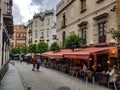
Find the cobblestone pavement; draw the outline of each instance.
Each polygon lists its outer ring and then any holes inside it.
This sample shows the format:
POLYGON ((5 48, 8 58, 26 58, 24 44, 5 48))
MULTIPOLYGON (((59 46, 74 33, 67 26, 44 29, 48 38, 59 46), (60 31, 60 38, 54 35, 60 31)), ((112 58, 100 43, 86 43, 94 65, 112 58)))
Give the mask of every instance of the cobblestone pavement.
POLYGON ((109 89, 106 87, 96 84, 94 84, 94 85, 90 83, 86 84, 85 81, 83 81, 74 77, 68 75, 58 71, 47 68, 42 67, 41 66, 40 71, 32 71, 32 66, 31 64, 27 65, 26 63, 15 63, 15 65, 17 68, 21 77, 24 82, 24 86, 25 84, 27 88, 29 85, 31 88, 31 90, 110 90, 112 89, 109 89), (63 88, 64 86, 64 89, 63 88))

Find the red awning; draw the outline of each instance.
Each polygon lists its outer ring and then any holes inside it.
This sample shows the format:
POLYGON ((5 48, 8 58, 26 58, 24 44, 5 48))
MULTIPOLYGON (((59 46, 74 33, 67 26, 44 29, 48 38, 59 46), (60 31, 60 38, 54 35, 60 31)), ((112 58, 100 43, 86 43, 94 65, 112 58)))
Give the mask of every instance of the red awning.
POLYGON ((69 53, 73 51, 69 49, 62 49, 62 50, 55 52, 54 52, 50 54, 50 58, 61 59, 62 59, 64 54, 67 53, 69 53))
POLYGON ((47 51, 49 52, 45 52, 41 54, 41 56, 48 57, 50 57, 48 56, 54 52, 50 51, 47 51))
POLYGON ((88 52, 76 51, 78 52, 73 52, 64 54, 64 57, 67 58, 78 59, 89 60, 89 53, 88 52))
POLYGON ((90 60, 90 57, 89 59, 90 54, 92 54, 105 51, 110 49, 114 47, 92 47, 90 48, 85 48, 81 49, 78 51, 73 52, 64 54, 64 57, 67 58, 79 59, 86 60, 90 60))

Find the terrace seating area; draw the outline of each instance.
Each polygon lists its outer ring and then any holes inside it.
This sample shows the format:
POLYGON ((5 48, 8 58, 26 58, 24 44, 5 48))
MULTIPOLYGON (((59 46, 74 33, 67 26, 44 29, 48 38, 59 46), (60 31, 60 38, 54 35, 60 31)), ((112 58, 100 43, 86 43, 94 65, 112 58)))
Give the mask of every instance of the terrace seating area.
POLYGON ((86 83, 87 84, 89 82, 93 84, 97 83, 98 84, 106 86, 111 88, 111 86, 117 90, 118 90, 120 81, 117 81, 114 83, 113 84, 109 83, 109 79, 110 75, 109 76, 109 71, 111 71, 111 67, 113 67, 113 65, 117 65, 119 64, 117 60, 116 53, 117 55, 117 48, 115 47, 87 47, 85 48, 79 48, 74 50, 74 52, 69 49, 61 49, 63 50, 52 52, 54 51, 49 51, 41 54, 44 62, 44 58, 46 62, 45 66, 48 68, 51 68, 59 71, 72 76, 77 78, 80 79, 84 80, 86 83))
MULTIPOLYGON (((75 65, 67 62, 56 61, 54 58, 54 60, 50 60, 43 64, 46 64, 42 66, 44 66, 44 67, 53 69, 61 72, 72 76, 85 81, 86 85, 88 83, 96 84, 95 83, 102 85, 103 85, 109 88, 113 88, 114 89, 115 87, 115 90, 119 90, 120 88, 120 80, 118 80, 112 84, 113 83, 109 82, 109 77, 110 77, 108 73, 104 71, 98 73, 97 76, 97 80, 96 77, 96 72, 92 70, 87 67, 86 71, 85 69, 84 71, 81 66, 79 65, 81 64, 76 65, 78 64, 75 65)), ((70 60, 69 62, 71 62, 70 60)))

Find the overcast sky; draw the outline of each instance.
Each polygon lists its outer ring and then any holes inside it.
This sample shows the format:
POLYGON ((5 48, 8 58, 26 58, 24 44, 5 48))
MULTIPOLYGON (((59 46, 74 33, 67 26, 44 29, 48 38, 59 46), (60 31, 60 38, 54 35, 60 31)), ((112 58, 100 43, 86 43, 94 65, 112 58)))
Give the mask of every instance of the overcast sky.
POLYGON ((28 20, 32 19, 33 15, 36 13, 40 12, 41 11, 46 11, 44 10, 49 9, 56 8, 56 5, 62 0, 13 0, 13 8, 12 6, 13 10, 14 24, 26 24, 28 20))

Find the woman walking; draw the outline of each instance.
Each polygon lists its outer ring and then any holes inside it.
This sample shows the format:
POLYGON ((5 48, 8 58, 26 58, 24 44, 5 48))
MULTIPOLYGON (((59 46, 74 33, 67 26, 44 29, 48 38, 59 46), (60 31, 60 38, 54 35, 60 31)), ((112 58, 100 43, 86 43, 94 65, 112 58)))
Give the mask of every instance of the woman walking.
POLYGON ((32 61, 33 66, 32 71, 34 71, 36 66, 36 57, 34 57, 33 56, 32 61))

